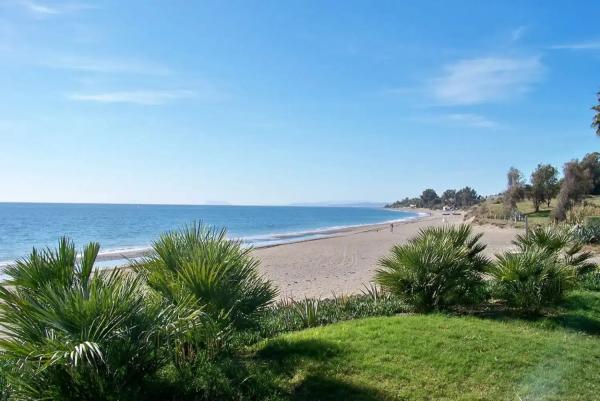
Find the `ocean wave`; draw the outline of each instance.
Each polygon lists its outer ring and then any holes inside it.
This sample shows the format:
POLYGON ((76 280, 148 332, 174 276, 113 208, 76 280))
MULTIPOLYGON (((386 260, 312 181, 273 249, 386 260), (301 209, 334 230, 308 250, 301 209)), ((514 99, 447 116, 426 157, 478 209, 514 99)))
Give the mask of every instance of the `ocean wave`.
POLYGON ((326 227, 309 230, 293 232, 267 234, 254 236, 249 236, 234 238, 244 243, 248 243, 257 248, 282 244, 305 241, 304 240, 325 238, 353 229, 364 227, 378 226, 380 225, 405 222, 419 219, 430 215, 429 213, 419 212, 413 216, 409 216, 397 219, 393 219, 375 223, 369 223, 326 227))
MULTIPOLYGON (((429 216, 429 213, 419 212, 414 212, 414 215, 372 223, 332 226, 307 230, 246 236, 232 237, 233 240, 238 240, 244 245, 256 248, 260 248, 318 239, 331 237, 349 230, 395 223, 400 223, 415 220, 429 216)), ((138 259, 148 254, 152 249, 150 245, 139 245, 137 246, 132 246, 109 248, 100 251, 97 258, 100 267, 109 267, 121 266, 132 260, 138 259)), ((0 270, 15 262, 16 261, 0 261, 0 270)))

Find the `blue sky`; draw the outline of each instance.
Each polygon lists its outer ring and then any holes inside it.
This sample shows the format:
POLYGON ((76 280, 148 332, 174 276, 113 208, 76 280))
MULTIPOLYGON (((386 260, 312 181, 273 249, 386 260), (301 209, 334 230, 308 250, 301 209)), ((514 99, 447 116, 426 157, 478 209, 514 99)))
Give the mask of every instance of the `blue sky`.
POLYGON ((73 2, 30 0, 0 0, 0 201, 167 203, 229 202, 239 204, 280 204, 314 201, 387 201, 418 194, 427 186, 437 190, 472 185, 483 195, 503 190, 506 170, 513 164, 528 175, 539 161, 558 165, 600 148, 600 142, 590 129, 595 94, 600 88, 600 29, 597 23, 600 1, 518 1, 329 2, 317 1, 127 1, 73 2))

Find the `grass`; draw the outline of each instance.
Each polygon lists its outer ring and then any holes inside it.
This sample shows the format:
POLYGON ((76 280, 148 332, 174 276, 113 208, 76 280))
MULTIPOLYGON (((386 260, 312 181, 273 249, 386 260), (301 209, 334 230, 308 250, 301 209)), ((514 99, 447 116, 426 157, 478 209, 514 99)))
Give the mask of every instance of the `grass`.
POLYGON ((597 206, 600 206, 600 196, 593 196, 591 197, 586 199, 588 202, 597 206))
POLYGON ((289 400, 491 400, 542 400, 546 401, 595 400, 600 392, 600 302, 600 292, 573 292, 562 306, 545 318, 529 319, 499 314, 478 317, 435 314, 372 318, 350 321, 283 335, 260 344, 254 357, 270 368, 282 392, 278 399, 289 400))
MULTIPOLYGON (((546 225, 550 223, 550 214, 556 203, 556 199, 553 199, 549 208, 545 203, 541 204, 539 211, 536 212, 531 201, 527 200, 523 201, 517 203, 517 207, 520 212, 528 216, 529 224, 534 225, 546 225)), ((504 204, 488 203, 488 207, 491 215, 496 214, 501 214, 504 208, 504 204)), ((524 222, 516 222, 515 227, 524 228, 524 222)))
MULTIPOLYGON (((524 200, 517 203, 517 209, 522 213, 528 217, 529 224, 532 226, 537 225, 544 226, 552 223, 550 216, 553 209, 556 206, 557 200, 553 198, 549 207, 547 207, 546 203, 541 203, 539 211, 536 212, 534 208, 531 200, 524 200)), ((508 222, 507 220, 500 218, 496 219, 491 216, 502 215, 504 209, 504 205, 501 201, 485 201, 484 203, 488 210, 487 216, 478 219, 480 222, 499 225, 508 225, 520 228, 525 228, 525 222, 508 222)), ((600 196, 592 196, 585 198, 586 202, 600 206, 600 196)))

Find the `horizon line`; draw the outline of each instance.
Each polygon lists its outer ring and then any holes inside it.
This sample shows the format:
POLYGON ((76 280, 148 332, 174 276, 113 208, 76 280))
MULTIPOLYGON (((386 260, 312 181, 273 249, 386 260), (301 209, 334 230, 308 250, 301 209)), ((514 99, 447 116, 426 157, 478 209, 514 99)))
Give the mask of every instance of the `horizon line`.
POLYGON ((330 207, 327 205, 340 206, 364 203, 383 204, 387 204, 390 202, 370 201, 344 202, 297 202, 281 204, 262 204, 226 203, 147 203, 125 202, 79 202, 57 201, 0 201, 0 205, 5 204, 26 204, 67 205, 86 205, 141 206, 223 206, 246 207, 330 207))

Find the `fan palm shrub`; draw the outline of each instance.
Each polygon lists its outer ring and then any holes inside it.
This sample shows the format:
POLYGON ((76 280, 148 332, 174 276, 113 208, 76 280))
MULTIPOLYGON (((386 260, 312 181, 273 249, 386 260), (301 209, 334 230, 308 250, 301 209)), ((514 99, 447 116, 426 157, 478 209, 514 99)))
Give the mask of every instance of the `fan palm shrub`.
POLYGON ((495 296, 507 302, 508 305, 522 309, 529 312, 538 313, 542 307, 555 304, 562 300, 565 293, 576 285, 577 281, 576 270, 559 259, 551 252, 542 248, 529 248, 520 252, 507 252, 497 256, 497 260, 490 269, 489 273, 493 280, 495 296))
POLYGON ((195 300, 197 307, 205 311, 217 321, 225 322, 238 329, 252 323, 256 315, 272 303, 277 293, 271 282, 263 279, 258 272, 259 262, 250 255, 251 249, 242 247, 241 242, 227 239, 225 230, 219 230, 195 223, 178 231, 173 231, 163 234, 153 245, 153 251, 151 255, 135 265, 135 269, 146 277, 148 285, 172 303, 177 305, 191 297, 195 300))
POLYGON ((475 302, 481 299, 485 293, 482 276, 490 261, 481 254, 485 247, 479 240, 483 234, 473 234, 470 225, 463 224, 459 226, 429 227, 424 229, 406 244, 393 246, 390 255, 382 259, 379 263, 380 268, 376 271, 376 281, 387 291, 399 297, 419 310, 426 311, 443 308, 452 305, 475 302))
POLYGON ((100 272, 93 267, 100 247, 96 242, 87 245, 79 259, 73 243, 64 237, 59 243, 58 249, 33 250, 29 257, 19 261, 5 270, 8 280, 0 290, 0 340, 1 358, 12 366, 7 377, 12 395, 18 399, 99 400, 123 400, 144 398, 145 381, 158 370, 167 358, 166 352, 188 325, 195 325, 197 314, 188 314, 184 308, 161 304, 145 297, 141 278, 119 270, 100 272))
POLYGON ((584 244, 578 237, 576 232, 568 227, 564 226, 548 226, 546 227, 535 227, 525 234, 519 234, 513 242, 521 253, 539 249, 555 259, 556 263, 561 264, 568 268, 572 269, 578 278, 595 269, 596 265, 590 261, 592 253, 583 251, 584 244))
POLYGON ((600 224, 588 224, 586 225, 579 225, 573 228, 573 233, 577 240, 584 244, 595 244, 600 243, 600 224))

